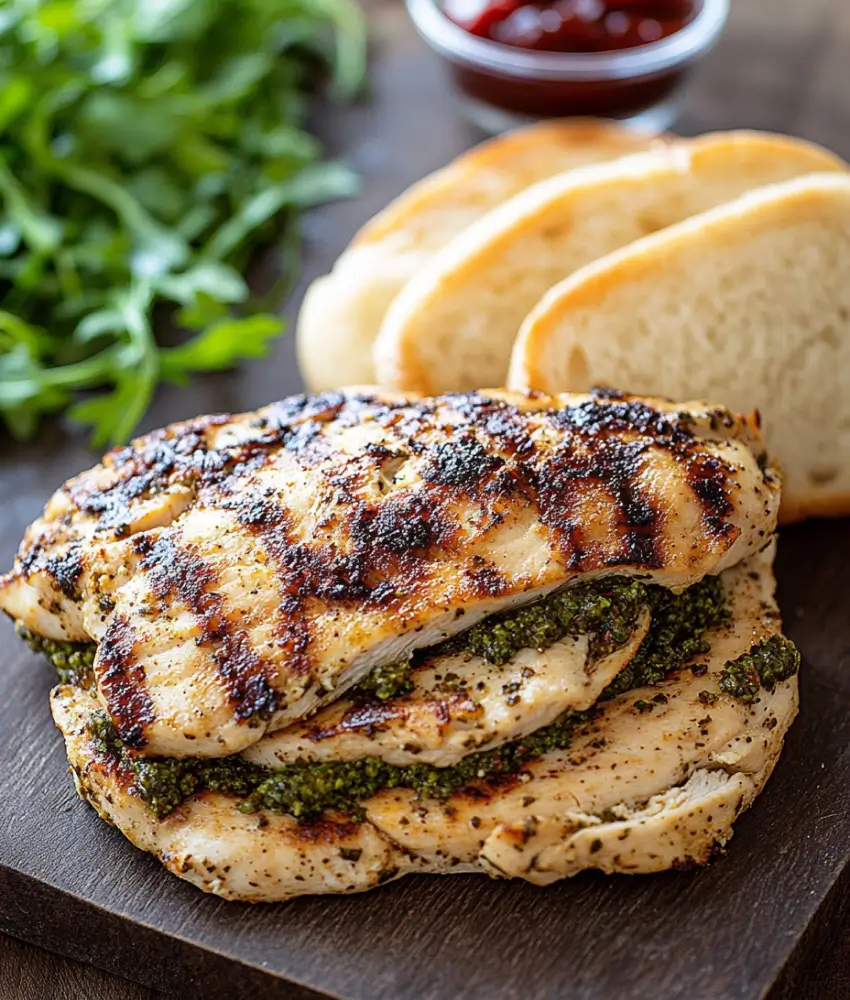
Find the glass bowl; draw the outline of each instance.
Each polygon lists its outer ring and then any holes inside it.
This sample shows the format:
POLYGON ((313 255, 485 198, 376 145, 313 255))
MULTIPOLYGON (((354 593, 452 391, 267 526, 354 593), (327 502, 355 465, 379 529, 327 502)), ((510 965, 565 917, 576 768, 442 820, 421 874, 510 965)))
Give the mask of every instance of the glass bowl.
POLYGON ((521 49, 471 35, 444 14, 436 0, 406 0, 408 11, 419 34, 443 58, 457 86, 465 113, 490 134, 543 118, 589 116, 617 119, 636 129, 659 132, 669 127, 676 117, 678 91, 689 69, 714 46, 728 18, 730 0, 702 0, 693 19, 680 30, 661 40, 634 48, 607 52, 565 53, 521 49))

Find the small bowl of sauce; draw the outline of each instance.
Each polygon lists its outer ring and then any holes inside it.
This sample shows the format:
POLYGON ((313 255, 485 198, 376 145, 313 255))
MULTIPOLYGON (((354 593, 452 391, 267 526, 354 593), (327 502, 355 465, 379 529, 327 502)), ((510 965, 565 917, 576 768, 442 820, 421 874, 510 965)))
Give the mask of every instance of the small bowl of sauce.
POLYGON ((491 133, 547 117, 590 116, 618 119, 633 127, 655 132, 668 128, 675 118, 679 88, 691 67, 715 44, 729 15, 729 0, 487 0, 405 0, 416 30, 444 59, 461 94, 465 110, 476 123, 491 133))

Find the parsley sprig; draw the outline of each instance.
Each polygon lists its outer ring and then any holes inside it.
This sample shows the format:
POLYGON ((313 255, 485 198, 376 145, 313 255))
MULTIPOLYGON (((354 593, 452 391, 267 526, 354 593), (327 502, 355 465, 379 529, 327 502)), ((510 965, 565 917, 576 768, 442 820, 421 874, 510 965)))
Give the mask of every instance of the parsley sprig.
POLYGON ((69 408, 72 419, 91 426, 93 445, 125 442, 143 416, 160 381, 185 384, 194 373, 228 368, 241 359, 260 357, 282 329, 282 320, 253 302, 242 273, 257 246, 274 240, 282 247, 282 296, 298 265, 297 221, 299 210, 356 191, 356 178, 342 164, 322 161, 320 144, 303 128, 310 95, 330 67, 334 93, 349 98, 362 82, 365 49, 364 24, 355 0, 9 0, 0 11, 0 420, 19 438, 32 436, 42 416, 69 408), (154 335, 152 316, 163 303, 176 306, 175 320, 188 336, 179 346, 161 346, 154 335))

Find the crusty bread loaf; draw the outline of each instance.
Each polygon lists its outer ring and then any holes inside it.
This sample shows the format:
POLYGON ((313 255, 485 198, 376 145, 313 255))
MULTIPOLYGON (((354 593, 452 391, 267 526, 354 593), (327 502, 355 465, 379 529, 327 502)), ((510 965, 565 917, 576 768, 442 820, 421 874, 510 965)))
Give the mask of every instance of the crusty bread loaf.
POLYGON ((817 146, 781 136, 747 132, 710 135, 555 177, 527 189, 474 224, 421 267, 391 305, 375 345, 374 356, 378 383, 431 394, 504 383, 513 342, 523 318, 549 287, 591 261, 648 234, 730 200, 753 188, 814 172, 846 169, 846 164, 817 146))
POLYGON ((495 206, 539 180, 585 164, 608 160, 662 143, 659 139, 636 135, 620 127, 592 120, 553 122, 522 128, 482 144, 413 186, 362 228, 337 262, 331 274, 318 279, 308 290, 299 316, 297 332, 299 363, 304 381, 312 391, 346 384, 375 382, 370 350, 391 301, 411 276, 458 233, 495 206))
POLYGON ((768 187, 633 244, 582 269, 549 292, 526 319, 513 351, 508 385, 515 388, 532 386, 549 392, 582 391, 593 385, 621 386, 631 392, 717 399, 734 409, 758 406, 764 418, 767 442, 783 464, 787 480, 783 491, 782 520, 787 523, 807 516, 850 513, 850 175, 823 174, 768 187))

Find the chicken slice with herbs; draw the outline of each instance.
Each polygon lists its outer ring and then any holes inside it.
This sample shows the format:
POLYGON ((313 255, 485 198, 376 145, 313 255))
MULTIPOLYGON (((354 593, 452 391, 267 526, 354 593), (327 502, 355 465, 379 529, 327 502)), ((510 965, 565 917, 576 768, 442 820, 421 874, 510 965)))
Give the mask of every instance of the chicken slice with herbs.
POLYGON ((80 792, 136 845, 157 855, 170 870, 207 891, 238 900, 280 900, 304 893, 360 891, 409 872, 483 871, 544 884, 586 868, 627 872, 648 872, 707 861, 731 836, 734 819, 750 804, 770 775, 797 708, 796 652, 780 635, 769 551, 723 574, 731 615, 708 633, 710 649, 657 685, 630 691, 599 705, 592 717, 578 720, 570 745, 526 761, 518 771, 474 781, 445 799, 423 797, 405 788, 387 789, 344 811, 329 812, 299 823, 292 815, 239 810, 239 799, 210 789, 190 796, 159 820, 140 797, 137 777, 126 756, 116 755, 95 733, 92 720, 102 713, 92 695, 71 686, 57 688, 52 703, 80 792), (756 673, 753 650, 774 649, 777 657, 756 673))
POLYGON ((354 760, 375 755, 392 764, 423 762, 440 766, 452 765, 474 751, 487 749, 544 727, 566 711, 588 709, 629 663, 642 643, 649 627, 649 611, 643 608, 627 641, 606 656, 594 656, 590 636, 567 636, 542 649, 523 648, 504 664, 494 664, 469 652, 427 657, 412 674, 412 690, 391 699, 339 700, 303 722, 267 736, 242 754, 248 761, 271 768, 304 760, 354 760))
POLYGON ((95 665, 98 694, 124 741, 149 755, 220 756, 244 749, 343 694, 375 668, 405 658, 510 607, 526 604, 572 582, 630 574, 677 591, 733 565, 762 547, 775 529, 779 483, 767 461, 756 420, 703 404, 676 404, 612 394, 549 397, 493 391, 420 400, 376 390, 293 398, 248 415, 203 418, 163 429, 107 456, 103 464, 65 484, 27 533, 12 572, 0 579, 0 607, 41 637, 97 642, 95 665))

